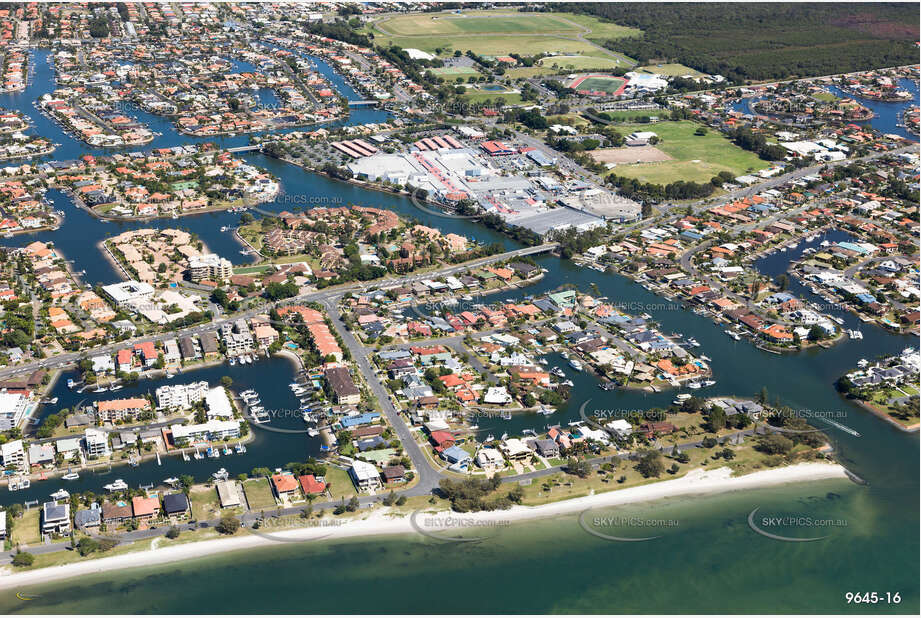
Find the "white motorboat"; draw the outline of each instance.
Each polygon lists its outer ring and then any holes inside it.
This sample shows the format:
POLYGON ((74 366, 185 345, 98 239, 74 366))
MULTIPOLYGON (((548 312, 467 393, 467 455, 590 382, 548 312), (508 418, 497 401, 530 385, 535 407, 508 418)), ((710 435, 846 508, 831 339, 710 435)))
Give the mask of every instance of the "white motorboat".
POLYGON ((701 383, 703 387, 708 387, 712 386, 716 384, 716 381, 712 380, 705 380, 701 383))
POLYGON ((118 479, 112 483, 104 485, 104 489, 110 492, 121 491, 128 489, 128 485, 123 479, 118 479))
POLYGON ((179 483, 179 479, 175 477, 170 477, 163 480, 164 484, 172 486, 177 484, 179 483))
POLYGON ((692 382, 688 382, 686 386, 689 388, 694 389, 700 389, 702 385, 700 382, 694 381, 690 381, 692 382))
POLYGON ((50 494, 50 497, 54 500, 65 500, 70 497, 70 493, 64 489, 60 489, 50 494))
POLYGON ((569 362, 570 367, 578 371, 582 371, 583 367, 581 362, 576 359, 570 359, 569 362))
POLYGON ((75 472, 68 470, 68 472, 60 477, 64 480, 75 480, 79 479, 79 474, 75 472))
POLYGON ((221 468, 216 472, 211 475, 216 480, 226 480, 230 477, 228 472, 225 468, 221 468))
POLYGON ((710 362, 711 360, 711 358, 710 358, 705 355, 701 355, 699 359, 706 362, 710 362))
POLYGON ((309 428, 307 431, 308 435, 312 437, 315 437, 319 435, 319 431, 317 429, 313 428, 309 428))

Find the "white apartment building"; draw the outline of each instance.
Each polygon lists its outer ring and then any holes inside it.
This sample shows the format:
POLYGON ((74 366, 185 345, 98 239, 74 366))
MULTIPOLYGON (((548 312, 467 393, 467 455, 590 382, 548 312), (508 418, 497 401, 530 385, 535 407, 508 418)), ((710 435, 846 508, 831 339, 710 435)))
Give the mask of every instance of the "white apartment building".
POLYGON ((208 393, 208 384, 205 380, 188 384, 170 385, 162 386, 156 389, 155 393, 157 400, 157 407, 162 410, 169 409, 189 409, 196 403, 205 399, 208 393))
POLYGON ((89 458, 105 457, 111 454, 107 433, 97 429, 89 428, 85 430, 84 441, 87 454, 89 458))
POLYGON ((18 393, 10 393, 3 391, 0 394, 0 431, 7 431, 19 426, 29 409, 29 399, 18 393))
POLYGON ((233 273, 233 267, 230 261, 215 254, 206 254, 204 255, 189 257, 188 263, 191 281, 211 280, 220 281, 229 279, 233 273))
POLYGON ((0 457, 3 468, 13 468, 20 470, 25 469, 25 451, 23 446, 23 442, 20 438, 19 440, 10 441, 0 445, 0 457))
POLYGON ((212 419, 205 423, 188 425, 177 424, 170 426, 175 443, 180 444, 184 441, 192 442, 204 440, 209 440, 214 441, 229 438, 235 438, 240 436, 240 426, 238 421, 234 420, 222 420, 212 419))

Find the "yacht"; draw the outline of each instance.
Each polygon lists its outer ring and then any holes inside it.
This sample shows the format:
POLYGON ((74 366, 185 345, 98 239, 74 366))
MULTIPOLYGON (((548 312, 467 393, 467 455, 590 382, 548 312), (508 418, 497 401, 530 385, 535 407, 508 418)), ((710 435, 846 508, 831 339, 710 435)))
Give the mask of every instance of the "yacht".
POLYGON ((50 497, 54 500, 65 500, 70 497, 70 493, 64 489, 60 489, 50 494, 50 497))
POLYGON ((221 468, 216 472, 211 475, 216 480, 226 480, 230 477, 228 472, 225 468, 221 468))
POLYGON ((692 397, 692 395, 687 393, 682 393, 677 395, 675 400, 672 402, 676 405, 682 405, 686 401, 692 397))
POLYGON ((716 381, 708 379, 709 380, 705 380, 701 383, 703 387, 708 387, 712 386, 716 384, 716 381))
POLYGON ((31 481, 26 478, 20 478, 18 479, 12 479, 9 481, 8 488, 9 491, 17 491, 23 489, 28 489, 31 485, 31 481))
POLYGON ((553 367, 550 371, 551 374, 558 377, 565 377, 565 373, 558 367, 553 367))
POLYGON ((60 477, 64 480, 75 480, 79 479, 79 474, 68 469, 68 472, 60 477))
POLYGON ((860 368, 864 368, 868 366, 870 362, 865 359, 860 359, 856 365, 860 368))
POLYGON ((702 385, 700 382, 696 381, 689 381, 686 386, 689 388, 694 389, 700 389, 702 385))
POLYGON ((565 359, 569 359, 569 355, 565 350, 561 350, 563 351, 560 351, 560 356, 565 359))
POLYGON ((581 363, 581 362, 576 359, 570 359, 569 362, 570 367, 578 371, 582 371, 583 367, 581 363))
POLYGON ((104 489, 110 492, 121 491, 128 489, 128 485, 123 479, 118 479, 112 483, 104 485, 104 489))
POLYGON ((164 484, 171 486, 173 486, 179 483, 179 479, 175 477, 170 477, 163 480, 164 484))

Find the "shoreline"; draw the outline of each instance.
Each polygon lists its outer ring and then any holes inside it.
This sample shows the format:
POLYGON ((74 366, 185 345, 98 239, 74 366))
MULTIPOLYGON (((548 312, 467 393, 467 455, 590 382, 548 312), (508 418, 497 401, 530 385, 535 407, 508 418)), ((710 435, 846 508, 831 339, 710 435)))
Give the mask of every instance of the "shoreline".
MULTIPOLYGON (((401 534, 417 534, 410 514, 394 513, 392 517, 385 507, 373 510, 366 518, 348 522, 341 526, 319 525, 271 533, 273 538, 250 533, 238 536, 200 541, 159 549, 153 549, 69 564, 19 572, 8 566, 0 570, 0 590, 47 583, 92 574, 138 567, 147 567, 215 555, 238 550, 269 547, 272 543, 308 541, 331 537, 335 540, 401 534)), ((849 479, 846 469, 838 464, 811 462, 761 471, 738 477, 731 477, 732 471, 726 467, 711 470, 697 469, 680 478, 535 506, 515 506, 508 510, 463 514, 464 518, 497 525, 584 512, 591 509, 647 502, 673 497, 701 495, 770 487, 784 484, 836 479, 849 479)), ((443 512, 453 517, 455 513, 443 512)))

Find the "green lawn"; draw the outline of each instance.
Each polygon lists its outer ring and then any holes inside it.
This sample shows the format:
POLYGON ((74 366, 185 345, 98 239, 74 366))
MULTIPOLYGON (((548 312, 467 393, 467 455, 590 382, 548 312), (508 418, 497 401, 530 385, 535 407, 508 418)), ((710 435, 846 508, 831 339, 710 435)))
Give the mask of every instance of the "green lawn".
POLYGON ((815 99, 824 102, 832 102, 837 101, 838 97, 830 92, 826 91, 820 91, 811 95, 815 99))
POLYGON ((519 93, 508 93, 498 92, 478 91, 469 91, 460 97, 468 103, 481 103, 487 100, 494 101, 501 99, 507 104, 521 103, 522 99, 519 93))
POLYGON ((626 64, 614 58, 585 55, 561 55, 542 58, 538 63, 543 67, 554 69, 554 71, 564 71, 569 72, 573 71, 596 70, 601 70, 622 67, 626 67, 626 64))
POLYGON ((447 81, 455 81, 456 79, 461 78, 465 81, 470 77, 479 77, 481 74, 473 68, 467 67, 442 67, 440 68, 434 68, 430 69, 436 76, 444 78, 447 81))
POLYGON ((429 35, 445 36, 470 34, 559 33, 575 34, 585 27, 558 14, 540 13, 519 13, 507 10, 483 11, 474 11, 454 13, 445 12, 402 15, 376 22, 374 27, 385 34, 397 36, 410 36, 424 32, 429 35))
POLYGON ((258 479, 250 479, 244 482, 243 486, 250 509, 254 510, 270 508, 274 508, 276 504, 275 498, 269 483, 268 479, 262 478, 258 479))
POLYGON ((257 265, 259 266, 234 267, 234 274, 241 275, 245 275, 258 274, 269 271, 275 270, 269 265, 257 265))
MULTIPOLYGON (((664 117, 668 114, 668 110, 613 110, 603 112, 604 116, 610 117, 612 121, 627 122, 644 117, 650 117, 655 116, 660 118, 664 117)), ((647 124, 648 130, 654 131, 654 124, 647 124)))
POLYGON ((18 544, 35 544, 41 542, 40 519, 40 508, 34 507, 23 512, 22 516, 14 522, 11 540, 18 544))
POLYGON ((720 171, 728 171, 736 175, 740 175, 765 168, 769 165, 757 156, 736 146, 714 129, 707 129, 707 135, 699 136, 693 134, 700 125, 690 121, 666 122, 651 124, 632 124, 618 125, 618 130, 625 136, 635 131, 653 131, 661 138, 656 147, 672 157, 671 161, 619 165, 612 169, 612 173, 658 184, 666 184, 680 180, 698 182, 707 182, 720 171))
POLYGON ((329 466, 326 473, 326 481, 329 487, 331 495, 337 500, 343 497, 347 499, 357 494, 351 479, 346 471, 335 467, 329 466))
POLYGON ((680 76, 691 75, 697 77, 703 76, 704 74, 696 70, 681 64, 673 63, 667 63, 659 65, 650 65, 638 67, 637 71, 667 76, 680 76))

